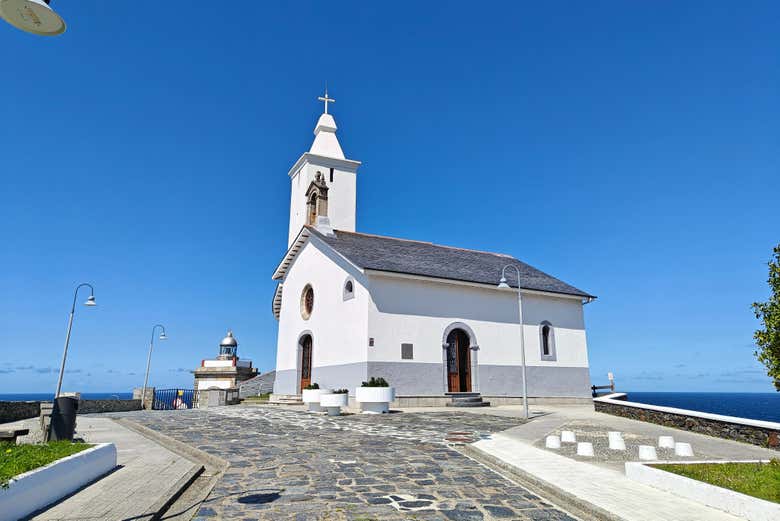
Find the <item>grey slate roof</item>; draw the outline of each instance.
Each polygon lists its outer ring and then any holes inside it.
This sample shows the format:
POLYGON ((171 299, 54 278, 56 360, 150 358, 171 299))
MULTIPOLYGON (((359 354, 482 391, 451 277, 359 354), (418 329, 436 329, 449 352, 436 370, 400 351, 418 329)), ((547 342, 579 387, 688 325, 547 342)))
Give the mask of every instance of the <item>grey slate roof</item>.
MULTIPOLYGON (((307 227, 310 231, 359 268, 494 285, 499 283, 502 268, 508 264, 515 265, 520 270, 522 288, 585 297, 593 296, 508 255, 470 250, 438 245, 431 243, 336 230, 334 236, 326 236, 312 227, 307 227)), ((517 288, 517 277, 514 269, 508 269, 506 273, 508 285, 517 288)))

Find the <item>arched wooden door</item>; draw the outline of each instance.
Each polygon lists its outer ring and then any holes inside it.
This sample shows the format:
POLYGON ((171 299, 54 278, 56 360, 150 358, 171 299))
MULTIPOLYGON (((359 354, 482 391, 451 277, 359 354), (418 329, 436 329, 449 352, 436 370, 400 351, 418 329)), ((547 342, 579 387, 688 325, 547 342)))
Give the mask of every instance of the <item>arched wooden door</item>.
POLYGON ((447 356, 448 392, 471 392, 470 355, 470 339, 468 334, 461 329, 455 329, 447 336, 447 356))
POLYGON ((301 340, 301 372, 300 389, 302 390, 311 384, 312 353, 312 337, 309 335, 305 335, 301 340))

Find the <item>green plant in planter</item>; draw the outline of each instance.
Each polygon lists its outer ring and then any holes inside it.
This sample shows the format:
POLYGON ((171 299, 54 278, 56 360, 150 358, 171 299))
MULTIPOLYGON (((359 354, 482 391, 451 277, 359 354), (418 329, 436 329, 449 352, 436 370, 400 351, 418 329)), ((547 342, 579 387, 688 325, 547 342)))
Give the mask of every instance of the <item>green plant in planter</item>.
POLYGON ((362 382, 362 387, 389 387, 388 382, 384 378, 380 377, 372 377, 367 381, 362 382))
POLYGON ((319 384, 317 383, 314 383, 310 384, 303 388, 306 390, 315 390, 320 389, 319 384))
POLYGON ((333 390, 333 394, 348 394, 348 389, 335 389, 337 390, 333 390))

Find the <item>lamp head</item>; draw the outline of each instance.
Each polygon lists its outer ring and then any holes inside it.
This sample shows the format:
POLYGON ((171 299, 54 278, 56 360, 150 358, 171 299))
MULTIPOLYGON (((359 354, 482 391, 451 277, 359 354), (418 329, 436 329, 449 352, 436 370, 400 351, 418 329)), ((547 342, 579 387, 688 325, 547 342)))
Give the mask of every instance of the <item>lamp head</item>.
POLYGON ((159 339, 162 340, 166 340, 168 338, 165 332, 164 331, 160 334, 159 339))
POLYGON ((510 287, 507 282, 507 279, 503 276, 502 276, 499 283, 497 287, 500 289, 509 289, 510 287))
POLYGON ((84 304, 86 306, 91 306, 89 307, 96 306, 96 301, 94 295, 90 295, 87 300, 84 304))
POLYGON ((0 0, 0 17, 4 18, 7 22, 21 30, 37 35, 52 36, 61 34, 66 30, 66 25, 63 19, 49 7, 49 0, 0 0))

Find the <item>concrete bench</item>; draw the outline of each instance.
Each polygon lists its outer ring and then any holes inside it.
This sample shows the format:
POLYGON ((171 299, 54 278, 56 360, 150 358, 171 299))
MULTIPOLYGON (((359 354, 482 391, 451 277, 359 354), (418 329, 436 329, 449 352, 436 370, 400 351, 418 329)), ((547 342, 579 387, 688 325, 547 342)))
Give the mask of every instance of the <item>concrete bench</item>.
POLYGON ((29 429, 18 429, 16 430, 4 431, 0 431, 0 442, 5 442, 16 443, 16 439, 20 436, 24 436, 29 434, 29 429))

